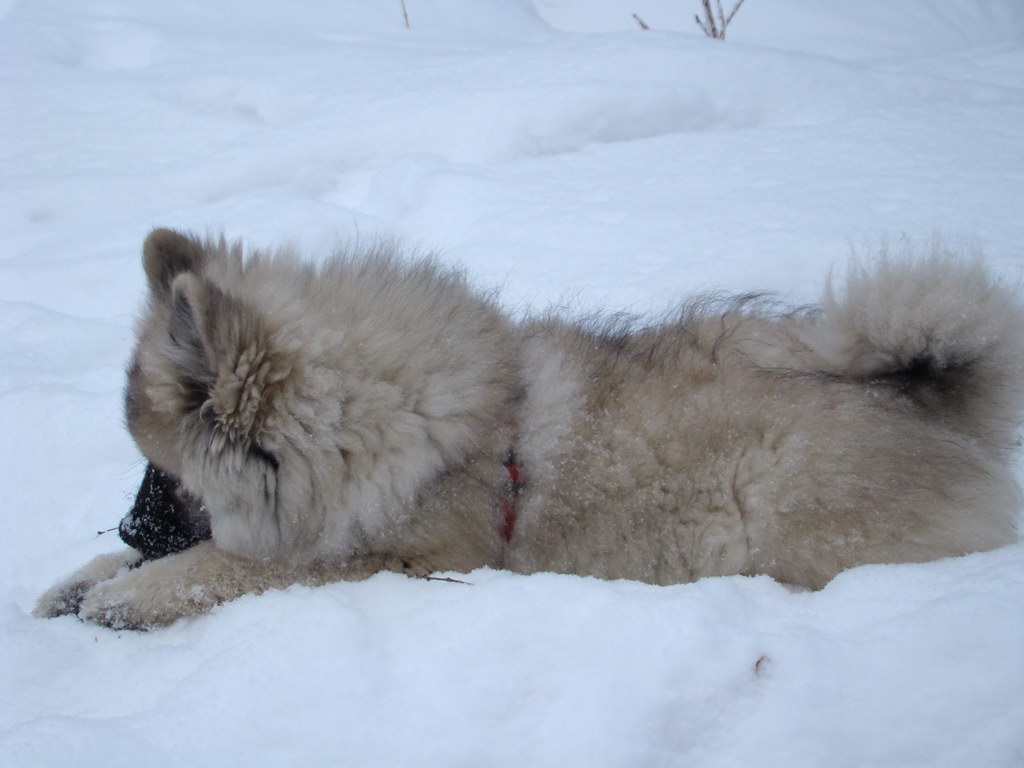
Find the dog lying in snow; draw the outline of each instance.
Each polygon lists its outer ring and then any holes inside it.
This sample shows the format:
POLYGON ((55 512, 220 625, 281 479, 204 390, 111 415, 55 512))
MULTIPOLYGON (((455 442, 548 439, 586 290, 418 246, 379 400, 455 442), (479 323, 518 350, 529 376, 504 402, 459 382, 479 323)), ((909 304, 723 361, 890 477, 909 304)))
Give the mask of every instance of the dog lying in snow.
POLYGON ((998 547, 1014 540, 1019 494, 1008 464, 1021 409, 1024 315, 1015 295, 989 277, 980 264, 943 253, 852 268, 842 291, 827 290, 817 310, 785 313, 758 299, 692 300, 659 325, 577 323, 555 316, 514 323, 458 273, 428 260, 407 260, 385 245, 313 266, 285 253, 245 253, 240 245, 156 229, 142 249, 149 290, 124 396, 129 431, 157 474, 158 497, 189 533, 184 538, 98 558, 40 598, 37 616, 69 614, 113 627, 145 629, 165 625, 246 593, 365 577, 385 569, 417 575, 491 567, 524 573, 548 571, 667 584, 729 574, 767 574, 782 582, 819 589, 841 570, 862 564, 922 561, 998 547))

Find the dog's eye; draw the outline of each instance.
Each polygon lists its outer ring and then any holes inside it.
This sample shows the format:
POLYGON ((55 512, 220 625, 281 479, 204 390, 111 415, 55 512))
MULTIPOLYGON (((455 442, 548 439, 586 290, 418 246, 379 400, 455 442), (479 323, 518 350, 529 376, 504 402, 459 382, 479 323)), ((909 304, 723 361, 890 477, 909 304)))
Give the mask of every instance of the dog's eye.
POLYGON ((250 445, 249 452, 251 456, 267 464, 276 472, 279 468, 279 463, 276 457, 261 446, 254 443, 250 445))

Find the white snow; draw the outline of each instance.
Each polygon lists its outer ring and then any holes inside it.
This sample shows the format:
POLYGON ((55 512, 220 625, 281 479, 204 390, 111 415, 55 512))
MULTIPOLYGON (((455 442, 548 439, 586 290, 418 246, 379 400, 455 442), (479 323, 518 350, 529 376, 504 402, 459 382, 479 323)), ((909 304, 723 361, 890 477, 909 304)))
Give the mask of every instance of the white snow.
POLYGON ((406 0, 411 26, 405 29, 399 0, 248 2, 241 0, 1 0, 0 10, 0 450, 0 763, 6 766, 348 765, 352 766, 1021 766, 1024 760, 1024 546, 926 565, 872 566, 845 573, 818 593, 795 593, 765 578, 723 578, 667 588, 548 575, 470 574, 472 586, 380 575, 366 582, 249 596, 203 617, 148 634, 117 633, 68 618, 44 621, 29 616, 36 597, 58 577, 119 544, 112 532, 141 478, 141 459, 122 426, 120 388, 143 287, 138 248, 152 225, 227 232, 261 245, 295 242, 317 257, 337 242, 391 235, 465 265, 483 287, 497 287, 512 311, 555 304, 656 313, 686 293, 710 288, 775 290, 794 303, 813 301, 830 269, 887 241, 944 239, 984 251, 993 269, 1013 282, 1024 275, 1024 8, 1020 0, 747 0, 722 42, 705 39, 693 21, 698 0, 406 0))

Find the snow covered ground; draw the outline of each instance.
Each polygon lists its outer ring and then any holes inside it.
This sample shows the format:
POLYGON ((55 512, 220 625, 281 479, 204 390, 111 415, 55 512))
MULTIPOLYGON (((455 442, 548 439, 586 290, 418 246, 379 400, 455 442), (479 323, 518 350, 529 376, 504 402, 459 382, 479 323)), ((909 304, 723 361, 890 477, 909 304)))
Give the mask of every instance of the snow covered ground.
POLYGON ((667 588, 548 575, 470 574, 471 586, 381 575, 368 582, 247 597, 204 617, 149 634, 117 633, 66 618, 41 622, 29 616, 35 598, 59 576, 120 543, 95 531, 117 524, 141 478, 141 460, 121 424, 120 388, 142 285, 138 246, 155 224, 226 232, 262 245, 293 241, 317 256, 337 242, 391 234, 466 267, 515 311, 554 304, 655 313, 690 291, 772 289, 797 304, 814 300, 829 269, 886 241, 943 239, 983 250, 995 271, 1016 282, 1024 274, 1024 6, 1019 0, 747 0, 722 42, 705 39, 692 21, 698 0, 406 0, 411 28, 404 28, 400 0, 217 0, 0 0, 0 525, 0 763, 6 766, 123 765, 578 766, 1021 766, 1024 760, 1024 546, 926 565, 867 567, 843 574, 819 593, 794 593, 767 579, 725 578, 667 588))

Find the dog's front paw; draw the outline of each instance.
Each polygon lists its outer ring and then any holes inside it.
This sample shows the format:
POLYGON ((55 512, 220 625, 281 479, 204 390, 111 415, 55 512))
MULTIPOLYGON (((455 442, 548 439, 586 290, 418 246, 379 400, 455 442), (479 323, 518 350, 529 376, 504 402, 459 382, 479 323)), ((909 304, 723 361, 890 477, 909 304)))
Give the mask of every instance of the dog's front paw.
POLYGON ((245 594, 257 594, 270 589, 287 587, 297 582, 318 583, 345 577, 336 569, 328 569, 318 575, 307 569, 295 569, 287 564, 242 558, 219 549, 208 539, 180 553, 142 563, 140 567, 122 572, 114 578, 98 584, 86 593, 78 609, 79 618, 116 629, 150 630, 169 625, 182 618, 206 613, 216 606, 245 594))
POLYGON ((118 584, 104 583, 97 586, 82 598, 77 613, 79 618, 116 630, 133 630, 144 631, 171 624, 177 617, 166 617, 166 611, 154 611, 152 606, 140 601, 131 589, 123 589, 118 584))
POLYGON ((86 594, 77 613, 82 619, 115 629, 150 630, 170 625, 182 618, 206 613, 218 604, 250 591, 258 592, 276 584, 269 580, 270 575, 281 577, 275 570, 258 562, 241 559, 217 549, 211 541, 204 541, 182 552, 143 563, 140 567, 120 573, 117 577, 98 584, 86 594))
POLYGON ((133 548, 117 552, 98 556, 72 575, 59 582, 40 597, 33 612, 37 618, 51 618, 78 613, 82 602, 89 591, 98 584, 113 578, 122 570, 138 564, 143 557, 133 548))
POLYGON ((33 611, 33 615, 38 618, 54 618, 65 615, 77 614, 81 603, 85 595, 94 584, 78 580, 71 580, 54 586, 40 597, 33 611))
POLYGON ((159 562, 153 562, 97 585, 88 592, 81 601, 78 611, 79 618, 117 630, 149 630, 167 626, 186 616, 195 615, 209 610, 214 603, 204 600, 203 587, 187 585, 176 579, 168 579, 154 567, 159 562))

